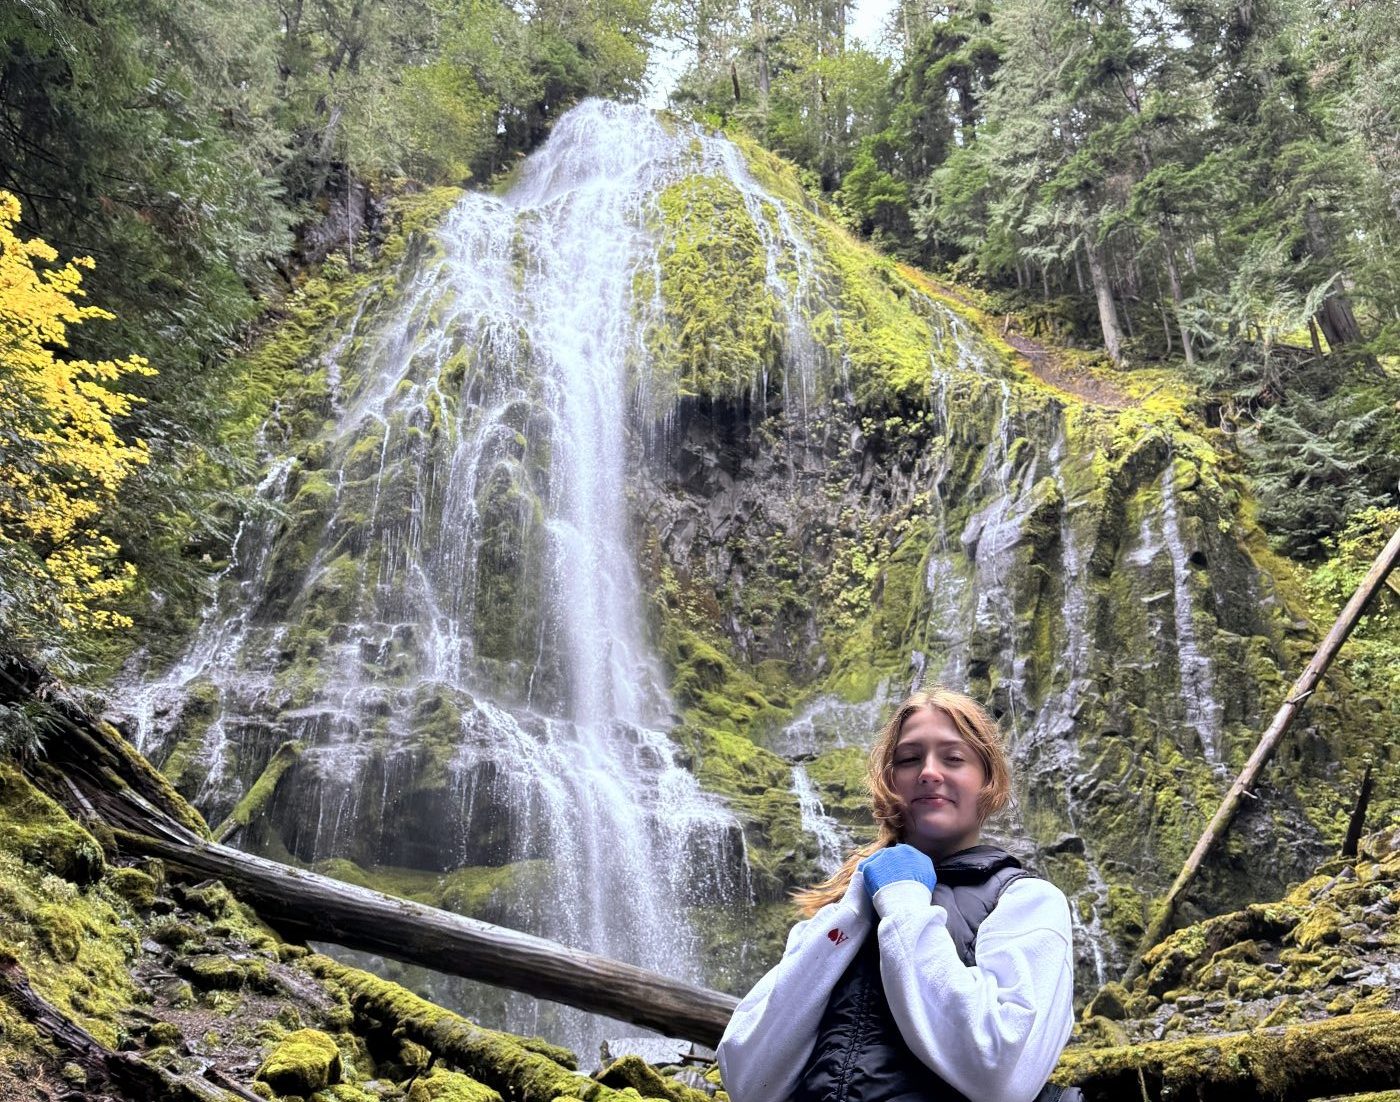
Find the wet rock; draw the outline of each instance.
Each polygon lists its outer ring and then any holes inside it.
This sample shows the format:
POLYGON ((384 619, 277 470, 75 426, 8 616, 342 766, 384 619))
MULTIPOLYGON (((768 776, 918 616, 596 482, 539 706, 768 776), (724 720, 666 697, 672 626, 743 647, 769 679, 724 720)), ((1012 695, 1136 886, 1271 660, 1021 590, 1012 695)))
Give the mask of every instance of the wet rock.
POLYGON ((1087 1006, 1085 1012, 1085 1016, 1099 1016, 1111 1021, 1120 1021, 1127 1017, 1125 1002, 1128 996, 1126 989, 1121 984, 1110 982, 1100 989, 1087 1006))

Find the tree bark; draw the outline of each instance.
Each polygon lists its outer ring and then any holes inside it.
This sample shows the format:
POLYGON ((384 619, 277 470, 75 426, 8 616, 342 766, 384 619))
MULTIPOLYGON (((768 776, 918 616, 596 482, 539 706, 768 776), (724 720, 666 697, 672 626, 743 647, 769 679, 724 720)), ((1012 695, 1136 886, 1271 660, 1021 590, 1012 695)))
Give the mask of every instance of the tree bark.
MULTIPOLYGON (((1331 349, 1335 351, 1348 344, 1362 343, 1363 336, 1349 300, 1344 294, 1338 293, 1326 296, 1317 315, 1317 320, 1331 349)), ((1310 200, 1306 205, 1303 219, 1308 250, 1315 258, 1324 263, 1330 263, 1332 252, 1328 236, 1315 202, 1310 200)))
POLYGON ((755 2, 751 5, 756 56, 756 82, 762 106, 766 106, 771 87, 771 72, 769 59, 767 26, 764 17, 762 3, 755 2))
POLYGON ((1097 301, 1100 324, 1105 347, 1115 364, 1122 364, 1122 339, 1112 294, 1098 249, 1086 234, 1084 245, 1091 281, 1097 301))
POLYGON ((1372 766, 1369 762, 1365 768, 1356 803, 1350 818, 1341 853, 1343 857, 1357 857, 1360 839, 1362 834, 1373 788, 1372 766))
POLYGON ((1175 252, 1174 237, 1163 217, 1160 226, 1168 275, 1169 287, 1185 359, 1188 366, 1194 366, 1196 360, 1189 330, 1186 323, 1183 288, 1175 252))
POLYGON ((1243 769, 1233 783, 1157 911, 1124 978, 1126 984, 1141 972, 1143 955, 1166 935, 1171 927, 1177 905, 1195 878, 1202 864, 1228 830, 1242 800, 1254 785, 1296 716, 1352 630, 1369 602, 1400 558, 1400 529, 1397 529, 1325 637, 1314 656, 1297 680, 1243 769))
POLYGON ((120 829, 114 832, 123 851, 160 858, 171 868, 196 877, 220 879, 270 925, 289 938, 324 941, 512 989, 706 1044, 716 1044, 738 1000, 729 996, 537 937, 341 882, 190 836, 183 840, 152 837, 120 829))

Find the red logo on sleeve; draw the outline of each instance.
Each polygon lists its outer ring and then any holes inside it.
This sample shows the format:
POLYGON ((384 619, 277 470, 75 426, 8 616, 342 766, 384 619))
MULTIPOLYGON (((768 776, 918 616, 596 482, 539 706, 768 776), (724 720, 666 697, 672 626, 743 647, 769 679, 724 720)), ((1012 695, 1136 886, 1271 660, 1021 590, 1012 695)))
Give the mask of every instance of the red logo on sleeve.
POLYGON ((832 928, 827 935, 828 939, 832 941, 835 945, 839 945, 849 940, 848 935, 839 928, 832 928))

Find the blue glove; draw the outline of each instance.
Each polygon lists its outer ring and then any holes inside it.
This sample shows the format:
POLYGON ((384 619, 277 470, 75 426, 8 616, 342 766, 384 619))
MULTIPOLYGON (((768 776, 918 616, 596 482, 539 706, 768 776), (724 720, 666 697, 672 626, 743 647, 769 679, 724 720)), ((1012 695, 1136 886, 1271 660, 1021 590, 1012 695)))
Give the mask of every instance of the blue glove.
POLYGON ((889 884, 904 880, 916 881, 924 885, 932 892, 938 882, 932 860, 921 851, 910 845, 903 843, 882 849, 858 863, 857 870, 862 874, 867 893, 872 899, 881 888, 889 884))

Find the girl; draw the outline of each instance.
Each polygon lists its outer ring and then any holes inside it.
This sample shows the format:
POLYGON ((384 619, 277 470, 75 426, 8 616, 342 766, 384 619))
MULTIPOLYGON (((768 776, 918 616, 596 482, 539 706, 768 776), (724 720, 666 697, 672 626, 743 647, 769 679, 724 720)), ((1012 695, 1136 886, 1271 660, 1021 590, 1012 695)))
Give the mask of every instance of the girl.
POLYGON ((830 880, 795 896, 808 918, 792 929, 783 958, 739 1003, 717 1053, 725 1085, 733 1102, 1026 1102, 1059 1094, 1046 1084, 1072 1026, 1072 971, 1070 914, 1064 895, 1051 884, 1021 871, 1017 860, 994 846, 978 845, 983 821, 1006 805, 1011 791, 1009 768, 995 723, 973 699, 946 689, 913 694, 900 705, 871 748, 867 778, 878 832, 876 841, 854 852, 830 880))

